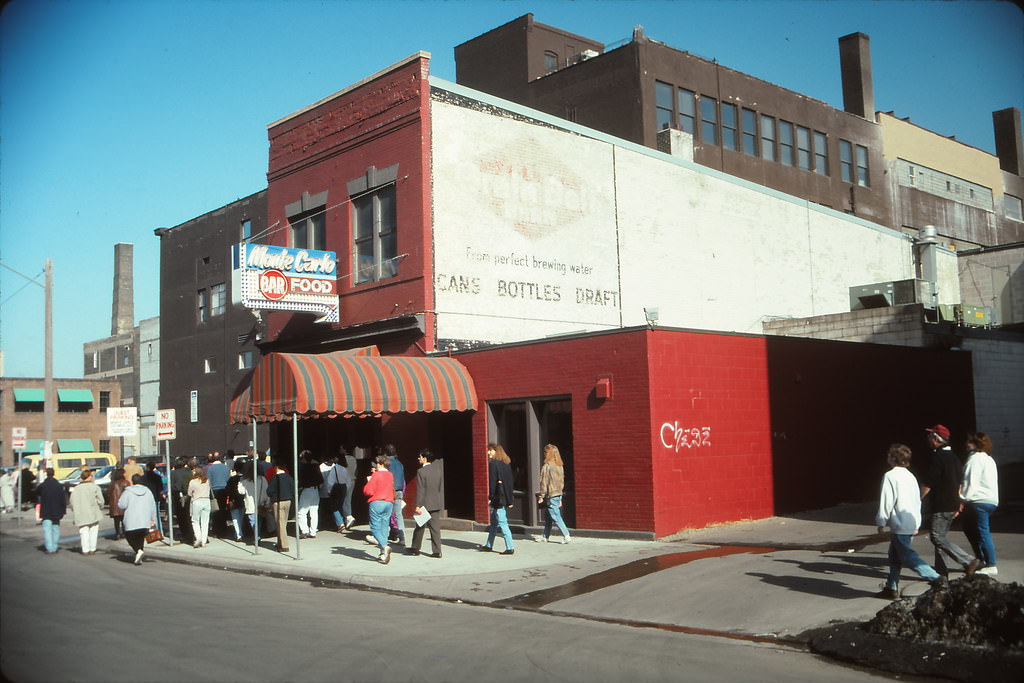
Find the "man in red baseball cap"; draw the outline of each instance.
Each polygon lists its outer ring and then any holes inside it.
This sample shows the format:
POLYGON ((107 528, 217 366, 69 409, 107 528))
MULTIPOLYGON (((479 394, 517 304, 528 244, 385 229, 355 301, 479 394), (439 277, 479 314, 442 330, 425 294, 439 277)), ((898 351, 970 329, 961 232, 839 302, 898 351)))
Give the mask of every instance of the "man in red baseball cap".
POLYGON ((949 445, 950 431, 945 425, 937 424, 925 429, 932 454, 927 472, 921 481, 921 497, 923 502, 927 496, 930 506, 930 538, 935 553, 934 567, 941 576, 949 575, 943 553, 962 566, 969 577, 977 568, 979 562, 947 538, 950 526, 961 510, 959 492, 961 464, 949 445))

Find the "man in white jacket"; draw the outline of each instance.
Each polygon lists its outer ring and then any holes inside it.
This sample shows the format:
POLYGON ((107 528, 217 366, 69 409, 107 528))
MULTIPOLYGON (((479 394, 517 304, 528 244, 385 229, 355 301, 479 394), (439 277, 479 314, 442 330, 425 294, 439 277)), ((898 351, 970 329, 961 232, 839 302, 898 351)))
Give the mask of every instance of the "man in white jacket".
POLYGON ((885 587, 874 596, 889 599, 897 599, 899 595, 898 587, 902 567, 907 566, 931 583, 941 576, 911 548, 911 541, 918 532, 921 522, 921 510, 920 491, 917 480, 907 468, 911 460, 911 449, 903 444, 893 444, 888 451, 888 462, 891 468, 884 476, 881 489, 880 501, 875 521, 880 533, 888 526, 891 533, 888 555, 890 568, 885 587))

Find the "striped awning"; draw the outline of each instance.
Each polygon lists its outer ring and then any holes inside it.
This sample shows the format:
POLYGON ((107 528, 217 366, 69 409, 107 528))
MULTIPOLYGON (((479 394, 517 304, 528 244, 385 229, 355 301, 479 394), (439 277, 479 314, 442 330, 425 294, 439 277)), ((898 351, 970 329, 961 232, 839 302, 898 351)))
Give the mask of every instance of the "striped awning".
POLYGON ((405 412, 464 411, 477 409, 475 387, 467 369, 456 360, 445 357, 378 356, 375 346, 362 349, 322 354, 271 353, 262 358, 252 374, 250 385, 231 402, 230 418, 233 423, 290 419, 294 415, 301 417, 363 416, 405 412))

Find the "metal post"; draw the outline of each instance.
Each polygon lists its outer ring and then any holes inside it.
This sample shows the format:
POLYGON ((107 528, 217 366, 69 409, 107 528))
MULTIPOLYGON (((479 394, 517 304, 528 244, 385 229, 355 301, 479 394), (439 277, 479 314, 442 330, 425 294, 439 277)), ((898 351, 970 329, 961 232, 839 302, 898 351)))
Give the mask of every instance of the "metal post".
POLYGON ((167 489, 168 493, 167 500, 168 522, 168 531, 169 545, 173 548, 174 542, 174 517, 173 513, 174 501, 173 481, 171 474, 169 440, 164 440, 165 448, 165 464, 167 476, 167 489))
POLYGON ((56 397, 54 393, 53 364, 53 316, 52 295, 53 283, 52 262, 49 258, 45 260, 45 290, 44 357, 45 372, 44 383, 44 450, 47 443, 53 443, 53 424, 56 405, 56 397))
POLYGON ((253 441, 252 452, 253 486, 254 508, 253 524, 254 542, 254 555, 259 555, 260 539, 259 525, 260 517, 260 512, 259 501, 260 501, 258 480, 261 478, 258 467, 259 463, 257 441, 257 422, 253 417, 252 422, 253 441))
POLYGON ((298 419, 297 413, 293 413, 292 417, 293 421, 293 475, 294 501, 293 505, 296 520, 295 527, 296 553, 296 560, 301 559, 300 543, 299 539, 301 535, 299 531, 298 516, 298 439, 297 425, 298 419))
POLYGON ((16 471, 17 475, 17 525, 21 527, 22 510, 23 506, 22 493, 23 485, 22 487, 23 451, 17 451, 17 467, 16 471))

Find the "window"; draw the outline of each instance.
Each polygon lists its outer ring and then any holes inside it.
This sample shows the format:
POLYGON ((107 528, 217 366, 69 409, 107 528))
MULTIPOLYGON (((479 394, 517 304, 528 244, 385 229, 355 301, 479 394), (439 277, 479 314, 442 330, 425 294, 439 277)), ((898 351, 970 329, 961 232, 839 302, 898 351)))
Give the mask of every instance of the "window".
POLYGON ((241 222, 240 227, 240 240, 245 241, 249 240, 252 236, 251 224, 251 220, 248 219, 241 222))
POLYGON ((238 369, 242 370, 253 368, 253 357, 254 355, 252 351, 243 351, 238 354, 238 369))
POLYGON ((292 247, 297 248, 324 251, 326 250, 325 217, 325 212, 323 207, 316 212, 305 217, 296 216, 288 219, 291 226, 292 247))
POLYGON ((677 88, 678 106, 678 127, 692 135, 696 135, 696 102, 695 93, 691 91, 681 88, 677 88))
POLYGON ((99 367, 99 352, 92 352, 92 368, 96 371, 99 367))
POLYGON ((132 347, 129 345, 124 345, 122 348, 122 358, 121 367, 127 367, 132 365, 132 347))
POLYGON ((100 412, 106 412, 110 405, 111 393, 110 391, 99 391, 99 408, 100 412))
POLYGON ((99 451, 105 453, 109 453, 111 448, 111 440, 100 439, 98 442, 99 446, 99 451))
POLYGON ((355 275, 355 284, 386 279, 397 275, 397 250, 395 188, 392 183, 379 189, 356 198, 352 201, 353 211, 353 220, 355 275))
POLYGON ((1018 221, 1024 221, 1024 207, 1022 207, 1022 199, 1012 195, 1004 194, 1004 211, 1007 218, 1018 221))
POLYGON ((796 128, 797 166, 802 170, 808 171, 812 170, 811 139, 809 128, 797 125, 796 128))
POLYGON ((209 309, 208 292, 206 289, 200 289, 197 293, 197 321, 201 323, 205 322, 208 318, 209 309))
POLYGON ((544 56, 544 68, 546 73, 552 72, 558 69, 558 57, 556 53, 552 51, 545 51, 544 56))
POLYGON ((867 148, 861 145, 856 145, 857 184, 866 187, 870 187, 869 177, 868 158, 867 148))
POLYGON ((761 115, 761 123, 760 127, 761 141, 761 157, 768 161, 776 161, 775 144, 776 140, 775 133, 775 120, 772 116, 761 115))
POLYGON ((748 155, 753 156, 758 156, 757 116, 756 112, 748 109, 742 109, 742 126, 743 152, 748 155))
POLYGON ((673 94, 672 85, 655 80, 657 129, 662 130, 671 127, 673 116, 673 94))
POLYGON ((785 121, 779 120, 779 140, 780 162, 787 166, 794 166, 794 143, 793 124, 785 121))
POLYGON ((828 142, 827 135, 818 131, 814 131, 813 137, 814 151, 814 169, 817 174, 827 176, 829 175, 828 151, 828 142))
POLYGON ((842 182, 853 183, 853 158, 852 143, 846 140, 839 139, 840 171, 842 182))
POLYGON ((206 357, 203 361, 203 370, 204 374, 213 374, 216 370, 216 365, 214 357, 206 357))
POLYGON ((702 95, 700 99, 701 121, 701 140, 709 144, 719 145, 717 127, 718 122, 717 111, 717 100, 713 98, 702 95))
POLYGON ((722 146, 727 149, 738 150, 737 111, 737 106, 729 103, 722 103, 721 108, 722 130, 722 146))
POLYGON ((214 285, 210 289, 210 316, 224 315, 226 308, 227 292, 226 283, 219 283, 214 285))

